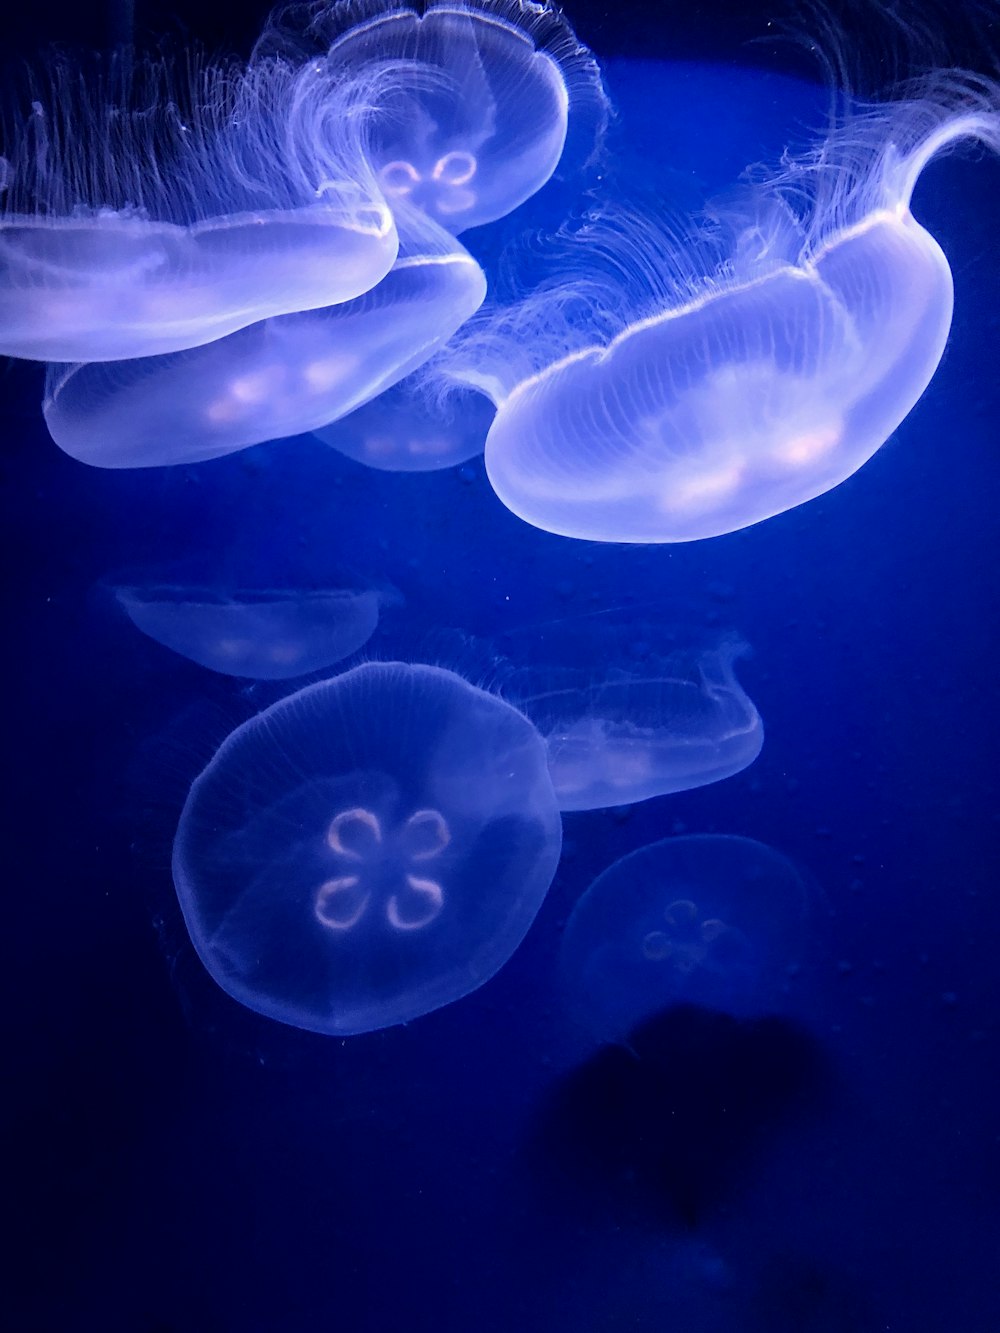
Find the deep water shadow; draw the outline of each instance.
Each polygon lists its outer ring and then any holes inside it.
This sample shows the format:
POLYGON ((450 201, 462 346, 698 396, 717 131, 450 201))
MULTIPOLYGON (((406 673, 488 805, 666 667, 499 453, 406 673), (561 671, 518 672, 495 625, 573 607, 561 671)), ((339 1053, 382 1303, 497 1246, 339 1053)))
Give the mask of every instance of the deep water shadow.
POLYGON ((616 1222, 695 1229, 737 1189, 767 1139, 793 1118, 818 1111, 830 1096, 831 1078, 826 1057, 813 1037, 785 1020, 771 1017, 749 1022, 693 1006, 666 1009, 632 1030, 627 1046, 606 1045, 557 1083, 537 1117, 528 1148, 529 1161, 554 1201, 578 1211, 612 1213, 616 1222))

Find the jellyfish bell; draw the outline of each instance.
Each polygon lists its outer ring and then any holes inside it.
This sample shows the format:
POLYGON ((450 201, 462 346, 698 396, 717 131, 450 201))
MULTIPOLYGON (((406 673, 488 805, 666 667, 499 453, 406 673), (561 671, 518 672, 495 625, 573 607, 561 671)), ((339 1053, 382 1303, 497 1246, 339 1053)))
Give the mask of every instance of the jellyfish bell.
POLYGON ((366 664, 290 695, 234 731, 192 786, 175 835, 173 877, 192 942, 210 974, 229 994, 253 1010, 300 1028, 337 1035, 360 1033, 407 1021, 470 993, 496 972, 520 943, 545 896, 560 857, 561 829, 541 739, 518 711, 447 670, 398 662, 366 664))
POLYGON ((401 242, 399 257, 382 283, 353 300, 326 308, 278 316, 249 326, 211 344, 164 356, 116 362, 50 366, 42 409, 52 438, 62 450, 83 463, 112 468, 187 464, 222 456, 261 442, 310 431, 342 417, 395 383, 431 356, 482 303, 486 283, 481 268, 451 235, 412 209, 398 214, 401 242))
POLYGON ((625 313, 619 329, 602 342, 550 326, 555 300, 529 302, 520 315, 503 317, 523 349, 504 359, 504 323, 480 366, 466 372, 487 386, 499 407, 485 447, 486 471, 499 498, 520 518, 552 533, 597 541, 654 543, 691 541, 739 530, 821 495, 851 476, 895 431, 928 386, 948 340, 953 304, 952 276, 942 248, 909 211, 913 190, 927 161, 962 140, 975 139, 1000 149, 1000 87, 991 80, 948 70, 905 90, 895 101, 853 113, 813 152, 726 200, 713 229, 659 240, 644 263, 625 227, 596 225, 599 244, 623 246, 617 291, 605 305, 625 313))
POLYGON ((421 392, 420 371, 330 426, 314 432, 320 440, 360 463, 382 471, 423 472, 449 468, 481 455, 495 412, 491 399, 473 389, 456 390, 442 400, 421 392))
POLYGON ((756 759, 763 743, 763 725, 758 711, 737 680, 734 663, 748 650, 740 640, 731 637, 706 648, 657 655, 629 664, 598 659, 599 666, 517 672, 505 689, 535 724, 546 742, 549 768, 560 809, 565 812, 625 805, 714 783, 742 771, 756 759))
POLYGON ((607 103, 597 65, 556 8, 517 0, 434 0, 416 9, 399 0, 343 0, 335 4, 322 1, 305 10, 305 24, 298 6, 277 15, 259 48, 323 53, 332 68, 350 73, 371 71, 388 61, 398 62, 399 72, 382 98, 370 130, 370 151, 381 187, 392 204, 407 200, 456 233, 503 217, 540 189, 561 164, 592 154, 607 117, 607 103))
POLYGON ((382 604, 399 600, 392 590, 375 588, 242 590, 226 594, 210 588, 157 586, 125 586, 115 589, 115 600, 136 628, 161 645, 207 669, 229 676, 258 680, 285 680, 327 668, 357 652, 372 636, 378 624, 382 604))
POLYGON ((693 1004, 744 1018, 795 1012, 799 1001, 797 972, 806 951, 810 903, 808 879, 780 853, 756 841, 736 836, 697 835, 667 838, 626 855, 602 873, 579 900, 568 920, 561 946, 561 968, 567 1002, 583 1026, 602 1040, 623 1041, 634 1026, 676 1004, 693 1004))
POLYGON ((231 64, 206 65, 193 58, 175 63, 160 61, 93 75, 60 59, 52 64, 48 86, 36 93, 28 123, 7 128, 0 198, 0 354, 49 361, 107 361, 164 354, 205 344, 274 315, 323 307, 355 298, 380 281, 395 261, 398 243, 393 217, 364 156, 365 116, 372 92, 359 81, 333 81, 309 65, 297 71, 274 59, 244 68, 231 64))

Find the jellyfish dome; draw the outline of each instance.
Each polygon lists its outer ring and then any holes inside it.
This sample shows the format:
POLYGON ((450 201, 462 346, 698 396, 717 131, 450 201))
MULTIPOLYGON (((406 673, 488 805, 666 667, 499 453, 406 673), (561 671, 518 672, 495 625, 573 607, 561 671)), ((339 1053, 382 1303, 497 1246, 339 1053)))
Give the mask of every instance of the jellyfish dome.
POLYGON ((481 454, 496 410, 490 398, 474 389, 455 390, 442 402, 422 393, 419 371, 331 426, 315 431, 316 437, 355 461, 378 470, 414 472, 436 471, 457 465, 481 454))
MULTIPOLYGON (((910 212, 911 195, 927 161, 950 145, 969 137, 1000 146, 1000 89, 990 81, 952 71, 937 74, 896 102, 857 112, 810 155, 786 164, 764 184, 749 184, 718 210, 718 226, 702 235, 663 236, 648 252, 644 276, 634 242, 611 226, 604 240, 624 247, 620 285, 643 286, 634 314, 608 342, 561 353, 528 377, 506 385, 485 449, 487 473, 499 498, 523 520, 554 533, 596 541, 655 543, 691 541, 735 531, 797 506, 839 485, 874 454, 906 417, 928 385, 946 344, 952 318, 953 280, 942 248, 910 212)), ((532 345, 521 321, 520 338, 532 345)))
POLYGON ((518 704, 537 726, 546 743, 549 768, 560 809, 565 812, 620 806, 708 785, 742 771, 756 759, 763 742, 763 726, 759 713, 736 679, 734 664, 746 646, 732 638, 708 650, 595 669, 565 668, 557 671, 520 673, 511 683, 518 704), (542 692, 531 692, 538 683, 545 683, 542 692))
POLYGON ((232 676, 258 680, 284 680, 324 669, 355 653, 370 639, 378 624, 380 607, 388 593, 376 588, 332 590, 247 590, 225 596, 211 589, 183 587, 132 587, 116 589, 116 600, 136 628, 168 649, 210 670, 232 676))
POLYGON ((257 443, 313 430, 341 417, 391 385, 429 358, 481 304, 487 286, 479 265, 451 235, 411 209, 401 227, 400 254, 386 279, 360 297, 328 308, 275 316, 204 346, 162 356, 115 362, 49 366, 42 410, 51 436, 63 451, 82 462, 106 468, 143 467, 193 463, 229 454, 257 443))
POLYGON ((561 825, 540 739, 528 720, 504 702, 440 668, 400 663, 369 663, 289 696, 234 731, 190 789, 176 835, 173 860, 175 886, 193 943, 208 971, 224 990, 249 1008, 296 1027, 346 1036, 402 1023, 466 995, 487 981, 510 956, 529 928, 553 877, 560 854, 561 825))
POLYGON ((370 126, 370 153, 381 186, 391 204, 406 199, 455 233, 505 216, 536 192, 551 178, 571 139, 569 157, 592 151, 608 112, 597 65, 555 8, 522 0, 433 0, 419 12, 398 0, 321 2, 304 10, 297 6, 278 16, 260 46, 325 53, 330 67, 352 75, 391 67, 392 74, 370 126))
POLYGON ((583 1024, 602 1040, 623 1040, 634 1025, 675 1004, 693 1004, 747 1018, 783 1012, 793 1000, 796 971, 802 960, 809 905, 806 880, 784 856, 757 841, 735 836, 696 835, 670 838, 642 847, 617 861, 597 878, 572 910, 561 945, 561 965, 567 1001, 583 1024))
POLYGON ((343 79, 336 83, 309 66, 296 71, 276 59, 246 67, 205 66, 186 56, 174 66, 162 61, 88 80, 87 71, 57 60, 44 89, 32 89, 33 111, 26 124, 6 129, 0 185, 0 354, 50 361, 99 361, 148 356, 201 345, 273 315, 326 306, 356 297, 377 283, 392 266, 398 249, 394 220, 363 153, 365 114, 371 90, 343 79))

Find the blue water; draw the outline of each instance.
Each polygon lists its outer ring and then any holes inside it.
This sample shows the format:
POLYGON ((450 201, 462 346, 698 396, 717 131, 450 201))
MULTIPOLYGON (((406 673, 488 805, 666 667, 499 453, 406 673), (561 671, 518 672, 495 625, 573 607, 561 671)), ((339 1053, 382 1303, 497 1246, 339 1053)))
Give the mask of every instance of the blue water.
MULTIPOLYGON (((376 473, 303 436, 195 467, 109 473, 76 464, 50 443, 39 415, 40 369, 13 362, 0 382, 6 635, 5 978, 9 1326, 19 1333, 389 1333, 597 1333, 629 1329, 686 1333, 993 1333, 1000 1325, 1000 1026, 997 1003, 1000 728, 995 689, 1000 295, 996 240, 1000 163, 974 152, 928 166, 913 211, 946 250, 956 279, 955 321, 943 363, 913 414, 859 474, 819 499, 734 535, 672 547, 589 545, 528 528, 495 500, 480 460, 437 474, 376 473), (215 676, 142 637, 114 609, 107 588, 146 570, 199 582, 221 577, 233 586, 331 586, 346 565, 399 590, 367 652, 442 662, 485 683, 503 644, 529 627, 606 608, 701 632, 736 630, 754 649, 739 675, 765 721, 765 747, 751 768, 716 785, 618 810, 565 814, 563 856, 538 918, 510 962, 474 994, 406 1025, 341 1040, 278 1025, 232 1002, 205 974, 185 933, 170 878, 170 845, 188 785, 229 730, 287 691, 215 676), (630 851, 677 833, 740 835, 789 857, 810 885, 808 940, 792 1013, 755 1023, 704 1010, 675 1011, 625 1049, 598 1051, 567 1010, 558 962, 562 929, 575 903, 600 873, 630 851)), ((817 121, 820 94, 778 73, 690 64, 678 69, 610 63, 622 145, 652 154, 675 203, 723 187, 748 160, 772 158, 817 121)))

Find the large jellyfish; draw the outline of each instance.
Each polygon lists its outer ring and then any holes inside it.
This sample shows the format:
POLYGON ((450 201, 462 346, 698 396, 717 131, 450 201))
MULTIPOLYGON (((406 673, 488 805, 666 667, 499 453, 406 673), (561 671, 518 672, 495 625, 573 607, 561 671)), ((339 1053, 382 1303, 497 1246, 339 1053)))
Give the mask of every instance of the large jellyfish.
POLYGON ((495 411, 492 400, 475 390, 456 391, 440 402, 421 392, 421 380, 418 372, 332 425, 314 432, 319 439, 356 461, 378 470, 415 472, 434 471, 452 467, 481 454, 495 411))
POLYGON ((226 595, 211 589, 157 586, 149 587, 127 586, 116 589, 115 598, 132 623, 151 639, 205 668, 231 676, 260 680, 289 679, 326 668, 352 655, 370 639, 378 624, 381 604, 399 600, 392 590, 367 587, 326 590, 244 590, 226 595))
MULTIPOLYGON (((465 381, 490 390, 499 407, 484 453, 494 491, 517 516, 552 533, 598 541, 658 543, 689 541, 741 529, 821 495, 854 473, 894 432, 927 387, 944 349, 952 319, 953 283, 944 252, 910 212, 911 195, 928 160, 960 140, 973 138, 1000 148, 1000 89, 990 80, 950 70, 936 73, 892 102, 855 111, 809 156, 787 163, 764 184, 750 184, 725 203, 714 229, 675 238, 623 215, 579 238, 580 268, 591 250, 621 249, 616 291, 588 302, 598 320, 606 310, 625 312, 617 331, 603 342, 598 327, 588 347, 577 326, 552 324, 560 302, 545 292, 497 321, 495 338, 479 340, 485 363, 463 368, 465 381)), ((458 349, 468 362, 476 347, 458 349)))
POLYGON ((277 314, 332 305, 358 296, 379 281, 394 263, 398 244, 393 218, 363 153, 372 89, 306 64, 296 69, 275 58, 248 66, 201 66, 193 58, 97 77, 63 61, 55 61, 46 87, 33 89, 34 109, 26 124, 7 127, 0 169, 0 354, 52 361, 100 361, 160 354, 200 345, 277 314))
POLYGON ((809 901, 806 880, 784 856, 760 843, 743 837, 696 835, 669 838, 629 853, 601 874, 578 902, 567 923, 561 947, 561 964, 569 1003, 585 1027, 602 1040, 622 1040, 636 1024, 675 1004, 694 1004, 743 1017, 782 1012, 790 1001, 806 941, 809 901))
POLYGON ((515 709, 446 670, 402 663, 370 663, 291 695, 236 730, 192 785, 176 834, 173 862, 175 885, 192 940, 209 973, 230 995, 254 1010, 297 1027, 339 1036, 399 1024, 457 999, 486 982, 510 956, 530 926, 553 877, 560 854, 561 826, 540 737, 515 709))
POLYGON ((547 183, 564 155, 580 157, 592 151, 608 112, 598 67, 556 8, 526 0, 432 0, 417 12, 402 0, 323 1, 277 14, 259 49, 322 54, 333 70, 367 75, 384 67, 392 70, 369 130, 369 150, 380 184, 390 202, 410 201, 456 233, 506 215, 547 183))
POLYGON ((386 279, 359 297, 327 308, 275 316, 207 345, 159 357, 49 367, 43 409, 50 434, 64 452, 91 465, 113 468, 191 463, 225 455, 257 443, 309 431, 351 412, 429 358, 481 304, 487 287, 481 268, 453 237, 411 208, 399 216, 400 254, 386 279))
POLYGON ((736 678, 734 664, 746 647, 734 637, 700 652, 675 653, 668 657, 647 656, 645 660, 517 673, 508 686, 509 694, 537 726, 546 743, 550 773, 561 811, 578 811, 628 804, 707 785, 740 772, 756 759, 764 740, 761 717, 736 678))

